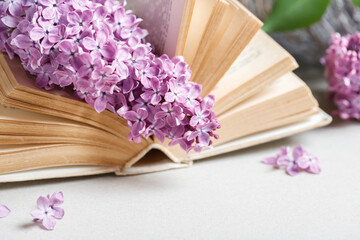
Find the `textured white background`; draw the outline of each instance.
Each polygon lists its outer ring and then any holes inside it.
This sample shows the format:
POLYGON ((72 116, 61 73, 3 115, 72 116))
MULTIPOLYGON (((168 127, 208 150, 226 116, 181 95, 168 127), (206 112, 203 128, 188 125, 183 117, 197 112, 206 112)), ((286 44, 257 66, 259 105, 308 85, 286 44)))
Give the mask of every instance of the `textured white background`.
MULTIPOLYGON (((190 168, 159 173, 128 177, 116 177, 110 174, 101 176, 32 182, 0 185, 0 203, 7 204, 13 211, 7 218, 0 219, 0 240, 37 239, 176 239, 335 239, 360 239, 360 123, 335 121, 330 127, 315 130, 267 144, 197 162, 190 168), (288 176, 281 170, 275 170, 261 163, 262 158, 273 154, 283 145, 295 146, 300 143, 311 152, 319 157, 323 171, 319 176, 302 173, 295 177, 288 176), (65 217, 57 225, 53 232, 44 231, 37 225, 32 223, 29 213, 35 206, 37 196, 62 190, 65 195, 65 217)), ((309 81, 324 110, 329 110, 326 101, 323 80, 311 71, 301 76, 309 81)))

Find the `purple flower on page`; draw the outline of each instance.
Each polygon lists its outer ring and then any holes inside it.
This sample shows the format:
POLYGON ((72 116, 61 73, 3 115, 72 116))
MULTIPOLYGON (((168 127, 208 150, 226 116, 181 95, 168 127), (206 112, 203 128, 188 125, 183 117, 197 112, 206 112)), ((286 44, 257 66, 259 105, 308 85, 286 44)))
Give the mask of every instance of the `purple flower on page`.
POLYGON ((108 15, 108 13, 107 9, 103 6, 98 6, 95 10, 93 15, 92 24, 94 27, 96 31, 105 30, 105 31, 109 30, 109 32, 111 32, 111 28, 110 27, 107 23, 106 19, 108 15))
POLYGON ((124 118, 130 123, 131 128, 131 132, 132 136, 136 137, 140 135, 145 129, 145 121, 148 115, 148 112, 144 109, 141 108, 136 111, 128 111, 128 112, 124 114, 124 118))
POLYGON ((134 68, 136 70, 140 72, 142 72, 143 68, 144 70, 148 64, 148 62, 146 59, 148 51, 148 49, 144 46, 139 46, 141 47, 137 47, 134 51, 131 59, 129 61, 128 59, 128 64, 134 68))
POLYGON ((99 113, 103 112, 107 107, 108 102, 108 98, 109 94, 105 91, 98 91, 98 98, 97 96, 94 102, 94 106, 95 110, 99 113))
POLYGON ((90 10, 85 10, 79 15, 76 11, 70 12, 68 13, 67 18, 67 19, 69 23, 69 33, 70 35, 74 35, 78 34, 89 27, 93 18, 93 12, 90 10))
POLYGON ((300 168, 314 174, 319 174, 321 171, 318 158, 304 150, 302 147, 303 146, 297 146, 293 151, 293 156, 296 161, 296 162, 299 167, 300 168))
POLYGON ((31 72, 32 72, 40 67, 42 58, 43 56, 39 50, 37 49, 39 48, 31 47, 28 50, 29 59, 27 64, 28 66, 27 70, 31 72))
POLYGON ((165 118, 166 123, 171 127, 175 127, 180 125, 180 122, 185 116, 181 107, 179 106, 171 106, 173 105, 169 103, 165 103, 161 105, 161 110, 163 111, 160 111, 155 114, 155 118, 156 120, 165 118))
POLYGON ((108 59, 114 59, 116 55, 116 46, 113 42, 109 41, 109 37, 107 33, 104 31, 97 31, 95 34, 95 38, 87 37, 83 38, 82 45, 83 43, 85 49, 91 51, 97 55, 98 57, 102 56, 108 59))
POLYGON ((187 93, 186 97, 185 106, 189 108, 194 108, 199 105, 200 105, 199 98, 202 90, 200 85, 198 84, 192 84, 188 92, 187 93))
POLYGON ((41 87, 51 86, 52 84, 52 83, 56 77, 54 74, 54 73, 57 68, 57 66, 49 63, 47 64, 41 65, 37 71, 38 73, 36 80, 37 85, 41 87))
POLYGON ((215 103, 215 99, 214 95, 208 95, 201 101, 201 105, 200 103, 202 109, 206 109, 210 110, 214 105, 215 103))
POLYGON ((146 88, 150 88, 150 79, 154 78, 158 78, 160 71, 158 67, 152 66, 153 67, 148 66, 142 70, 139 75, 140 75, 140 81, 142 85, 146 88))
POLYGON ((58 26, 54 26, 50 21, 39 19, 38 23, 39 25, 32 28, 29 33, 30 38, 35 41, 40 41, 41 39, 41 43, 42 47, 47 48, 51 48, 54 44, 60 40, 58 28, 58 26))
POLYGON ((6 26, 10 28, 14 28, 17 27, 21 20, 21 18, 20 17, 16 17, 9 15, 5 16, 1 18, 2 23, 6 25, 6 26))
POLYGON ((132 129, 128 139, 140 143, 143 137, 157 136, 162 142, 167 138, 172 140, 170 145, 178 144, 186 151, 193 149, 197 151, 212 144, 211 138, 217 139, 218 135, 209 129, 204 129, 204 126, 211 123, 219 128, 215 113, 211 109, 214 104, 214 96, 201 97, 201 86, 190 82, 191 70, 183 57, 156 56, 152 51, 151 44, 146 42, 147 31, 138 26, 143 21, 130 11, 125 10, 126 3, 112 0, 18 0, 6 0, 0 3, 0 51, 7 52, 10 58, 18 55, 24 67, 31 74, 36 75, 36 83, 47 90, 56 87, 66 87, 73 88, 76 96, 90 104, 98 113, 107 110, 122 117, 126 116, 135 120, 128 120, 128 126, 132 129), (189 141, 189 136, 195 132, 195 136, 189 141), (18 6, 15 2, 21 3, 21 10, 18 6))
POLYGON ((209 116, 211 112, 208 110, 207 109, 203 110, 200 106, 196 106, 194 109, 194 115, 191 117, 190 122, 190 126, 195 126, 199 124, 202 125, 207 123, 208 121, 208 116, 209 116))
POLYGON ((79 56, 81 53, 78 46, 77 45, 73 45, 71 41, 69 40, 63 40, 63 41, 59 43, 58 47, 61 52, 57 55, 56 59, 60 64, 65 65, 70 64, 77 69, 81 67, 82 63, 79 59, 79 56))
MULTIPOLYGON (((77 45, 83 47, 82 43, 81 45, 83 39, 86 37, 93 37, 91 30, 87 29, 83 29, 85 30, 80 33, 75 35, 68 35, 67 31, 69 30, 67 28, 63 35, 68 37, 65 39, 69 39, 75 45, 77 45)), ((84 48, 83 49, 84 52, 90 52, 84 48)), ((59 30, 59 32, 61 31, 63 30, 59 30)))
POLYGON ((23 49, 27 49, 32 46, 34 46, 34 41, 30 39, 31 38, 27 35, 23 34, 18 34, 16 37, 11 40, 11 44, 17 47, 18 48, 23 49))
POLYGON ((165 98, 166 101, 169 102, 173 102, 175 101, 180 103, 184 103, 186 100, 187 90, 182 86, 177 84, 176 80, 173 78, 169 80, 168 84, 169 86, 170 92, 166 93, 165 98))
POLYGON ((145 136, 148 137, 152 135, 154 135, 162 142, 166 141, 165 140, 165 135, 163 131, 162 132, 163 127, 164 129, 165 123, 163 120, 159 119, 160 120, 156 120, 153 124, 149 126, 146 130, 145 136))
POLYGON ((218 124, 217 123, 213 123, 211 122, 197 127, 196 131, 195 131, 189 135, 190 136, 186 139, 189 140, 189 141, 194 139, 197 138, 198 144, 196 144, 200 147, 206 147, 210 145, 210 132, 211 132, 218 128, 218 124))
POLYGON ((51 83, 55 84, 61 87, 65 87, 70 85, 75 82, 79 79, 79 77, 76 72, 68 68, 64 68, 62 71, 58 70, 54 71, 54 75, 55 77, 51 79, 51 83))
POLYGON ((23 6, 27 7, 38 6, 39 4, 39 0, 23 0, 23 6))
POLYGON ((94 58, 91 54, 87 53, 83 53, 79 56, 79 60, 80 60, 82 65, 78 70, 79 77, 82 77, 90 75, 93 71, 101 69, 104 67, 103 62, 98 58, 94 58))
POLYGON ((66 5, 63 5, 64 0, 38 0, 44 7, 43 12, 42 10, 42 15, 44 18, 45 19, 49 20, 54 18, 58 19, 61 15, 66 5))
POLYGON ((135 100, 135 103, 132 107, 133 110, 135 111, 140 108, 144 108, 149 112, 151 111, 150 108, 151 107, 153 106, 150 106, 150 100, 144 100, 143 98, 139 98, 135 100))
POLYGON ((21 4, 21 0, 13 0, 9 1, 4 1, 1 6, 1 11, 7 12, 6 11, 8 10, 11 15, 19 17, 24 14, 24 9, 23 9, 21 4))
POLYGON ((119 8, 123 8, 127 5, 127 1, 125 1, 117 2, 115 5, 113 0, 109 1, 105 1, 103 4, 104 8, 105 6, 106 11, 111 13, 114 14, 119 8))
MULTIPOLYGON (((123 28, 121 31, 120 37, 123 39, 127 40, 128 45, 132 47, 136 47, 137 45, 141 43, 141 39, 144 39, 148 34, 149 33, 145 30, 138 27, 134 27, 132 28, 123 28)), ((140 23, 141 21, 137 22, 140 23)))
POLYGON ((118 74, 124 78, 127 78, 129 75, 129 69, 127 65, 126 66, 126 61, 130 59, 131 58, 130 49, 126 47, 120 47, 117 49, 117 53, 115 58, 113 62, 112 63, 113 66, 116 70, 118 74))
POLYGON ((150 80, 151 83, 150 84, 151 89, 144 92, 141 96, 145 101, 150 100, 150 103, 154 105, 156 105, 162 101, 163 96, 164 96, 168 89, 167 90, 167 85, 163 84, 161 84, 159 80, 155 78, 150 80))
POLYGON ((163 65, 165 70, 171 77, 176 78, 185 77, 185 80, 188 80, 191 74, 191 70, 189 70, 188 65, 184 60, 184 58, 180 56, 174 57, 173 59, 169 59, 167 56, 163 55, 161 57, 164 63, 163 65))
POLYGON ((138 20, 135 15, 130 14, 126 14, 125 10, 124 8, 120 8, 114 12, 114 22, 113 24, 114 28, 114 32, 120 36, 121 36, 121 33, 122 29, 127 28, 132 28, 132 27, 138 20))
MULTIPOLYGON (((132 92, 134 89, 135 87, 136 89, 138 85, 139 87, 139 82, 130 77, 127 78, 121 81, 122 83, 122 92, 125 94, 130 94, 130 95, 134 93, 132 92)), ((134 99, 129 98, 129 100, 131 103, 134 99)))
POLYGON ((9 208, 6 206, 2 204, 0 204, 0 218, 4 218, 8 216, 10 213, 11 212, 9 208))
POLYGON ((58 206, 63 203, 63 196, 62 192, 57 192, 59 193, 54 193, 50 198, 49 194, 47 197, 41 196, 37 199, 37 205, 38 209, 31 211, 31 216, 34 217, 34 222, 41 222, 44 228, 48 230, 53 230, 55 227, 56 223, 56 219, 62 219, 64 215, 64 210, 58 206))
POLYGON ((106 87, 110 87, 108 92, 112 94, 117 82, 119 81, 119 76, 115 74, 114 73, 114 68, 111 66, 108 65, 98 69, 95 69, 91 75, 91 78, 95 81, 96 81, 95 85, 96 89, 104 91, 103 90, 103 88, 106 87))
POLYGON ((167 125, 167 131, 165 131, 168 136, 168 138, 172 140, 172 142, 173 142, 178 139, 183 139, 183 136, 185 132, 185 127, 181 125, 178 126, 170 128, 167 125))

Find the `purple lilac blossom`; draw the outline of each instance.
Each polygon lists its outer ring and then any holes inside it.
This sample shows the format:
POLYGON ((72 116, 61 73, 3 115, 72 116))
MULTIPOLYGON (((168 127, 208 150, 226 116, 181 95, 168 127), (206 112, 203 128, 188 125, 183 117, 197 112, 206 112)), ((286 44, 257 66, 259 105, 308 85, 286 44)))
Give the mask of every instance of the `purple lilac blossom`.
POLYGON ((318 158, 313 155, 309 153, 300 146, 297 146, 293 151, 293 157, 296 161, 296 162, 297 165, 300 169, 305 170, 311 173, 317 174, 321 172, 321 169, 319 165, 319 161, 318 158))
POLYGON ((301 171, 307 171, 308 173, 319 174, 321 171, 318 158, 311 154, 305 150, 299 145, 293 149, 292 154, 290 147, 282 147, 278 152, 275 157, 268 157, 263 160, 263 163, 270 165, 272 165, 277 168, 285 167, 287 175, 293 176, 297 175, 301 171))
POLYGON ((126 119, 131 130, 128 139, 139 143, 143 138, 155 136, 161 140, 170 139, 170 145, 178 144, 186 151, 194 150, 198 151, 212 144, 212 138, 219 138, 214 132, 220 126, 212 109, 215 99, 211 95, 201 98, 201 86, 190 81, 191 71, 188 65, 181 56, 170 58, 166 55, 156 56, 152 53, 151 44, 144 41, 148 31, 139 27, 142 19, 138 18, 130 11, 125 10, 126 1, 121 2, 113 0, 5 0, 0 3, 0 50, 7 53, 12 58, 18 54, 25 69, 35 76, 38 86, 46 89, 72 87, 77 96, 95 108, 98 113, 108 110, 126 119))
POLYGON ((47 197, 41 196, 37 199, 37 206, 38 208, 32 211, 31 212, 31 216, 34 217, 34 222, 41 222, 44 228, 48 230, 53 230, 56 224, 56 219, 62 219, 64 216, 64 212, 63 208, 58 207, 64 202, 64 196, 62 192, 56 192, 51 195, 52 196, 49 195, 45 196, 47 197))
POLYGON ((326 54, 321 60, 325 68, 325 74, 328 80, 330 96, 337 108, 334 114, 339 115, 343 120, 354 119, 360 120, 360 32, 353 35, 342 36, 338 33, 334 34, 329 44, 329 48, 327 49, 326 54))

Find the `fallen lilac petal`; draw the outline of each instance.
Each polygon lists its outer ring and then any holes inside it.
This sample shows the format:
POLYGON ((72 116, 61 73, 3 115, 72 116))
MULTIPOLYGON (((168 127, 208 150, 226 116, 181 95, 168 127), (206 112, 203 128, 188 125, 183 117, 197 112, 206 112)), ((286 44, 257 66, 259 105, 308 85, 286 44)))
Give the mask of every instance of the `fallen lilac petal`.
POLYGON ((318 158, 313 155, 309 153, 300 145, 293 149, 292 154, 290 154, 290 147, 283 147, 277 152, 276 156, 272 157, 268 157, 263 160, 263 163, 270 165, 272 165, 277 168, 285 167, 286 173, 291 176, 297 175, 300 171, 304 171, 315 174, 319 174, 321 171, 318 158))
POLYGON ((51 195, 44 196, 40 196, 37 200, 37 206, 38 208, 31 211, 31 216, 33 217, 33 221, 41 223, 44 228, 48 230, 53 230, 55 227, 56 223, 56 219, 62 219, 64 216, 64 209, 63 209, 59 207, 64 201, 64 196, 62 192, 56 192, 51 195))
POLYGON ((296 162, 299 167, 300 168, 314 174, 319 174, 321 171, 318 158, 304 150, 301 146, 299 146, 294 149, 294 158, 296 162), (297 152, 295 155, 295 151, 297 150, 297 152))
POLYGON ((293 161, 292 161, 287 165, 286 169, 286 173, 291 176, 296 176, 299 172, 300 170, 297 164, 293 161))
POLYGON ((2 218, 6 217, 10 214, 11 210, 6 206, 2 204, 0 204, 0 218, 2 218))

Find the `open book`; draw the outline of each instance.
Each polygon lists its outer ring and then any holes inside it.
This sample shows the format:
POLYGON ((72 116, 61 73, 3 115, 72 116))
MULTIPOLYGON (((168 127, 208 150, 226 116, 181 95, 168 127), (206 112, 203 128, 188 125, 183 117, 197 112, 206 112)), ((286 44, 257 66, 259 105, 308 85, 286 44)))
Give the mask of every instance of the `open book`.
POLYGON ((75 98, 71 91, 55 89, 46 91, 36 86, 34 78, 24 70, 18 59, 11 60, 3 53, 0 57, 0 182, 89 175, 111 172, 121 175, 128 175, 158 171, 189 166, 193 161, 255 145, 284 137, 330 123, 331 118, 319 109, 317 102, 304 82, 291 72, 297 67, 295 60, 281 47, 265 33, 260 30, 262 23, 235 0, 128 0, 128 8, 133 10, 136 15, 144 19, 143 25, 149 32, 148 39, 153 45, 157 53, 167 53, 170 57, 182 54, 193 70, 192 80, 203 85, 203 95, 210 93, 215 95, 216 101, 214 108, 222 128, 217 131, 220 138, 214 142, 214 147, 198 153, 192 151, 187 153, 177 146, 170 147, 155 138, 144 139, 138 144, 128 141, 127 136, 129 132, 126 120, 108 111, 98 114, 90 105, 75 98))

